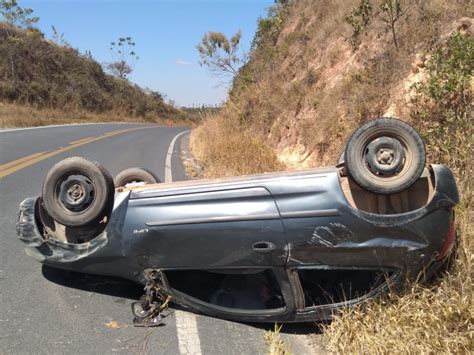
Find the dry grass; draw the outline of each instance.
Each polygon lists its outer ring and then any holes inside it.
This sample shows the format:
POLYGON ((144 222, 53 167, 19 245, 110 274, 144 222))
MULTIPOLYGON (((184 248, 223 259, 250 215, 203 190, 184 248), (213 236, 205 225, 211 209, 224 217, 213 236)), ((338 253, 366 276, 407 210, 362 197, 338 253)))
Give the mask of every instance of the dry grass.
POLYGON ((339 353, 420 353, 424 354, 467 353, 474 351, 473 336, 474 306, 472 268, 473 254, 471 222, 467 213, 463 213, 458 223, 462 238, 458 258, 452 271, 437 284, 430 287, 419 285, 414 286, 409 293, 402 296, 395 294, 390 294, 388 299, 381 301, 373 301, 365 305, 346 310, 339 316, 326 328, 324 336, 330 350, 339 353))
MULTIPOLYGON (((64 111, 49 109, 38 109, 34 107, 3 103, 0 102, 0 128, 11 128, 40 126, 61 124, 82 123, 124 122, 150 123, 167 124, 169 120, 151 116, 146 118, 142 117, 125 116, 118 113, 108 112, 110 113, 93 113, 85 111, 64 111)), ((173 124, 184 125, 190 124, 185 120, 180 120, 173 124)))
POLYGON ((282 340, 280 336, 280 332, 282 327, 281 325, 275 324, 273 332, 272 330, 266 331, 264 335, 264 339, 268 347, 268 355, 290 355, 291 352, 286 343, 282 340))
POLYGON ((209 116, 200 127, 193 131, 191 138, 191 146, 194 155, 202 167, 204 176, 213 178, 244 175, 279 170, 283 170, 284 166, 279 162, 273 149, 263 141, 263 139, 248 130, 244 130, 238 126, 236 122, 228 119, 224 114, 217 116, 209 116))

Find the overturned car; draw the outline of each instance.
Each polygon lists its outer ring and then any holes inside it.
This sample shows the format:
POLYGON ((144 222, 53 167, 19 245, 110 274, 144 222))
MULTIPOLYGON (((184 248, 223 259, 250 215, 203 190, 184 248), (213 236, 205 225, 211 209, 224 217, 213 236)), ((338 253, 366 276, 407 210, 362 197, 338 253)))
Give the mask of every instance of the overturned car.
MULTIPOLYGON (((117 175, 115 186, 108 172, 98 164, 82 158, 65 159, 54 166, 46 177, 41 197, 29 198, 21 203, 17 231, 19 239, 27 244, 26 253, 42 263, 58 268, 86 273, 117 276, 145 284, 160 297, 160 310, 170 300, 199 313, 240 321, 297 322, 327 319, 338 310, 384 293, 391 287, 427 278, 446 262, 455 243, 453 208, 459 200, 455 179, 449 169, 442 165, 426 165, 423 141, 412 127, 397 119, 383 118, 368 122, 352 135, 337 166, 293 172, 283 172, 216 180, 202 180, 162 184, 150 173, 136 168, 117 175)), ((134 313, 147 317, 154 301, 148 296, 134 313)))

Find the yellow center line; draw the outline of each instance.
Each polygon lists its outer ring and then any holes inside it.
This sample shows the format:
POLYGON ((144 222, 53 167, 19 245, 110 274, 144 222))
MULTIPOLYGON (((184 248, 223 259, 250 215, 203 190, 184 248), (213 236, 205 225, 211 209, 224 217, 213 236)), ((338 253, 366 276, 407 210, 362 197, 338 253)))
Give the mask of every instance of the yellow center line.
POLYGON ((105 138, 129 132, 144 129, 149 127, 135 127, 137 128, 132 128, 109 132, 100 136, 86 138, 72 142, 68 146, 60 148, 47 152, 34 153, 34 154, 9 162, 0 166, 0 179, 15 172, 35 164, 43 160, 47 159, 51 157, 65 152, 76 148, 80 146, 104 139, 105 138))
POLYGON ((90 141, 88 140, 95 138, 93 137, 85 137, 87 138, 83 138, 75 141, 73 141, 68 144, 72 145, 86 141, 90 141))
POLYGON ((0 171, 4 170, 10 167, 35 158, 41 155, 47 153, 45 152, 39 152, 34 154, 33 154, 7 163, 0 165, 0 171))

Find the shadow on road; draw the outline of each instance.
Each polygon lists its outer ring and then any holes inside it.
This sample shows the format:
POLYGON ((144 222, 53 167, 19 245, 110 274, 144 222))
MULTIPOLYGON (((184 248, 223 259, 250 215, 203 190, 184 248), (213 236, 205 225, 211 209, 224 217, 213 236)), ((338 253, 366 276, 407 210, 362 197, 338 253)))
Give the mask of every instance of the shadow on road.
MULTIPOLYGON (((323 334, 322 328, 323 322, 307 322, 305 323, 282 323, 284 324, 279 323, 282 327, 280 331, 281 333, 286 334, 309 335, 308 334, 323 334)), ((249 325, 253 326, 253 327, 262 329, 268 331, 272 331, 276 328, 274 323, 250 323, 249 325)))
POLYGON ((44 265, 42 267, 42 274, 46 279, 59 285, 80 290, 133 300, 138 300, 143 293, 143 286, 128 280, 115 277, 111 277, 86 274, 63 270, 44 265))

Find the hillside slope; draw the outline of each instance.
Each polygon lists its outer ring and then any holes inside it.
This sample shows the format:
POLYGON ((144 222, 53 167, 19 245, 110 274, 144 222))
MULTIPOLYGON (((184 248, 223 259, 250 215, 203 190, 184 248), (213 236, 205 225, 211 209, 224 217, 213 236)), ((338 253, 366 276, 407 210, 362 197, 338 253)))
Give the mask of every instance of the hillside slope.
POLYGON ((300 167, 333 163, 342 149, 341 144, 354 128, 371 118, 383 115, 396 115, 410 121, 411 107, 405 90, 417 80, 416 76, 428 52, 436 47, 444 36, 462 25, 461 17, 473 14, 473 6, 468 7, 469 1, 433 1, 408 4, 403 15, 396 24, 398 48, 394 45, 390 30, 381 18, 380 1, 372 1, 372 11, 367 24, 358 36, 354 47, 354 29, 344 20, 362 1, 346 0, 331 1, 327 0, 300 0, 279 6, 272 17, 261 19, 249 62, 242 70, 251 73, 256 79, 254 84, 235 78, 229 97, 225 117, 239 126, 239 130, 249 129, 275 148, 280 160, 290 166, 300 167))
POLYGON ((115 78, 105 73, 100 65, 89 55, 85 55, 68 46, 62 46, 45 39, 43 34, 35 29, 22 30, 0 22, 0 122, 1 126, 16 125, 34 125, 48 123, 35 118, 39 116, 50 115, 55 123, 60 115, 70 118, 80 116, 84 121, 91 120, 122 119, 148 121, 153 122, 160 118, 179 118, 182 113, 164 102, 162 96, 157 92, 146 91, 124 79, 115 78), (21 118, 25 114, 31 116, 21 118), (19 118, 15 119, 15 113, 19 118))
POLYGON ((460 243, 458 255, 452 274, 433 285, 415 287, 412 293, 403 297, 392 295, 390 302, 374 302, 338 317, 326 330, 326 337, 333 351, 345 353, 423 352, 427 353, 472 352, 473 297, 472 266, 473 245, 472 241, 473 187, 474 122, 472 113, 474 85, 474 8, 472 1, 320 0, 300 0, 296 1, 280 1, 259 24, 248 61, 240 70, 240 75, 234 78, 227 103, 220 114, 208 118, 191 136, 191 146, 207 177, 254 173, 279 169, 295 169, 335 164, 350 133, 362 123, 379 116, 394 116, 410 122, 420 131, 427 145, 428 161, 448 164, 454 171, 463 199, 456 212, 460 243), (241 80, 248 76, 253 80, 241 80))

